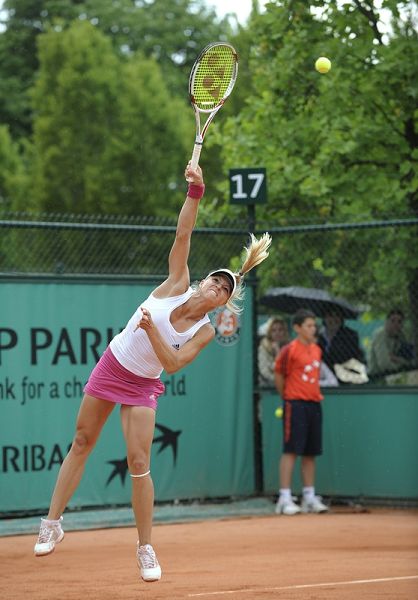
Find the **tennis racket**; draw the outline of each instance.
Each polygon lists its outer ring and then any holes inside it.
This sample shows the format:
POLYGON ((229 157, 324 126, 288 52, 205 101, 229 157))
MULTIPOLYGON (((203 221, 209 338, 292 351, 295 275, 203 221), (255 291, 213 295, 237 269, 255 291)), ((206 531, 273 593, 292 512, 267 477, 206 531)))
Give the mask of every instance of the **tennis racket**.
POLYGON ((190 165, 193 170, 198 166, 199 160, 204 138, 210 124, 232 91, 237 77, 238 69, 238 56, 235 50, 229 43, 211 43, 203 49, 193 65, 189 80, 189 95, 194 110, 196 122, 196 137, 190 165), (201 116, 208 114, 205 124, 201 128, 201 116))

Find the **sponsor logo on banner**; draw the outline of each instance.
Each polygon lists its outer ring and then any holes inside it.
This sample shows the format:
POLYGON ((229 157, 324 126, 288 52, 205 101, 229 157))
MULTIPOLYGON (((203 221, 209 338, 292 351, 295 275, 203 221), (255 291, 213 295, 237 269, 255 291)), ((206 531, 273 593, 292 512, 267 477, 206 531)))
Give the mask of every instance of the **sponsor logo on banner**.
MULTIPOLYGON (((167 448, 171 448, 173 456, 173 464, 176 465, 177 456, 178 440, 179 437, 182 432, 181 430, 173 430, 163 425, 156 423, 155 426, 160 432, 160 436, 154 437, 152 444, 160 444, 157 454, 159 454, 167 448)), ((128 470, 127 457, 123 457, 125 458, 110 460, 106 463, 112 465, 112 470, 106 482, 106 487, 110 484, 112 480, 119 476, 122 486, 124 487, 128 470)))
POLYGON ((213 322, 216 332, 215 340, 222 346, 230 346, 235 344, 239 341, 240 335, 240 323, 239 316, 230 311, 229 309, 224 307, 215 312, 213 318, 213 322))
POLYGON ((21 473, 45 471, 49 471, 55 467, 59 467, 62 463, 71 446, 71 443, 66 446, 55 443, 46 445, 40 444, 10 445, 6 445, 0 446, 0 471, 5 474, 8 473, 21 473))

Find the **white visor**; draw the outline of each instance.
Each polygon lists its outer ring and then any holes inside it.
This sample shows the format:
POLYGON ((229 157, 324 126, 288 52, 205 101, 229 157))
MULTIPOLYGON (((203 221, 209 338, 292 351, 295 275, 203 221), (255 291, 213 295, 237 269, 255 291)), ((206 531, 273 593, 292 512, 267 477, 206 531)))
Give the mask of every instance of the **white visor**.
POLYGON ((226 276, 232 285, 232 290, 230 294, 230 297, 232 297, 236 290, 237 285, 236 278, 235 274, 230 270, 226 268, 221 268, 223 269, 218 269, 213 271, 209 273, 207 277, 213 276, 219 274, 226 276))

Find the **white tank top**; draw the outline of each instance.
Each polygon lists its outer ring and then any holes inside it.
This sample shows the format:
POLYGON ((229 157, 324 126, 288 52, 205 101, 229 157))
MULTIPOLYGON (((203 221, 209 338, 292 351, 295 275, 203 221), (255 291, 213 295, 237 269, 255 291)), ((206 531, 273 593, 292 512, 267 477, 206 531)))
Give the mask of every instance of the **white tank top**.
MULTIPOLYGON (((141 317, 141 310, 139 306, 121 333, 117 334, 109 344, 111 351, 120 364, 132 373, 147 378, 159 378, 163 368, 153 349, 146 332, 139 328, 134 331, 141 317)), ((163 338, 165 342, 177 350, 183 346, 203 325, 211 321, 207 314, 185 332, 177 332, 169 320, 173 310, 187 301, 193 293, 193 289, 189 288, 183 295, 160 299, 155 297, 151 294, 141 305, 149 310, 153 321, 163 338)))

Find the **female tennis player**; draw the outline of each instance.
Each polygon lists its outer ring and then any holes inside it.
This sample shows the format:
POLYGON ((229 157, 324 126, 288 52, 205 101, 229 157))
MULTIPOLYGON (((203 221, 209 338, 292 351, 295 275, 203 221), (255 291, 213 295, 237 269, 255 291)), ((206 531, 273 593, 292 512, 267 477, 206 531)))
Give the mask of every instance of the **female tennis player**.
POLYGON ((103 426, 116 404, 121 406, 121 424, 126 443, 128 467, 132 482, 132 504, 138 533, 137 560, 142 579, 147 582, 161 579, 161 569, 151 543, 154 491, 150 470, 150 459, 158 397, 165 390, 159 376, 164 369, 170 375, 193 361, 204 347, 214 338, 215 332, 207 313, 225 305, 235 312, 240 312, 239 302, 243 295, 243 275, 267 257, 271 238, 267 233, 258 240, 252 235, 250 244, 245 248, 245 257, 240 273, 235 273, 225 268, 213 271, 197 285, 190 287, 188 263, 191 237, 197 216, 199 202, 205 189, 201 167, 192 170, 189 164, 184 172, 189 185, 187 195, 178 217, 175 239, 168 258, 168 278, 152 292, 136 311, 122 332, 115 336, 94 368, 86 385, 76 424, 76 431, 71 448, 60 469, 47 517, 41 519, 39 536, 34 548, 35 556, 43 556, 51 553, 63 538, 62 513, 80 482, 86 461, 98 438, 103 426))

